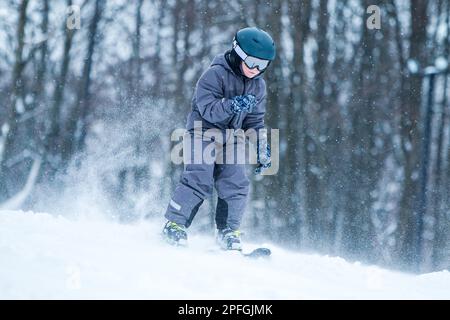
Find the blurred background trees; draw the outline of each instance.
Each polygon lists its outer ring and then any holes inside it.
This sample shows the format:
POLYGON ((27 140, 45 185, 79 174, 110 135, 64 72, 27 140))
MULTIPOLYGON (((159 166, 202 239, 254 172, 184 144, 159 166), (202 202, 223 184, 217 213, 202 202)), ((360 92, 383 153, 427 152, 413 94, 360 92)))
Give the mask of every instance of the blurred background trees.
MULTIPOLYGON (((248 233, 296 249, 317 251, 383 265, 430 270, 450 267, 450 125, 448 63, 450 48, 450 1, 393 0, 376 3, 367 0, 335 1, 152 0, 121 1, 89 0, 1 0, 0 13, 0 207, 61 212, 67 195, 80 202, 83 189, 97 202, 107 204, 105 212, 125 222, 152 216, 160 219, 182 167, 170 163, 171 134, 174 129, 183 128, 196 81, 215 56, 229 49, 235 32, 244 26, 259 26, 271 34, 278 45, 278 56, 265 76, 268 87, 267 125, 280 130, 280 170, 276 176, 252 177, 252 190, 244 226, 248 233), (368 30, 366 9, 374 4, 381 8, 381 29, 368 30), (81 28, 67 28, 67 18, 77 12, 67 9, 74 4, 80 9, 81 28), (430 121, 428 162, 423 161, 426 116, 430 121), (421 208, 421 190, 425 190, 428 199, 426 208, 421 208), (430 86, 430 70, 436 73, 430 86), (421 172, 427 172, 426 181, 421 180, 421 172), (432 106, 427 109, 431 88, 432 106)), ((205 205, 194 228, 211 232, 213 205, 205 205)))

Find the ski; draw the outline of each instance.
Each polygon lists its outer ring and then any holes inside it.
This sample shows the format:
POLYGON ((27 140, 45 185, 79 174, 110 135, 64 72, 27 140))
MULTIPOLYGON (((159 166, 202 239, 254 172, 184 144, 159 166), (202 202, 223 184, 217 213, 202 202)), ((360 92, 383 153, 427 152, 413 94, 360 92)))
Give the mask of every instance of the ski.
POLYGON ((255 259, 260 258, 268 258, 271 254, 271 250, 268 248, 262 247, 252 250, 251 252, 245 253, 242 251, 240 251, 243 256, 246 257, 255 259))
POLYGON ((211 253, 217 254, 222 253, 233 255, 238 255, 247 258, 251 259, 268 258, 270 257, 272 253, 270 249, 265 247, 261 247, 254 249, 250 251, 238 250, 226 250, 222 248, 217 248, 217 247, 213 249, 209 249, 208 252, 211 253))

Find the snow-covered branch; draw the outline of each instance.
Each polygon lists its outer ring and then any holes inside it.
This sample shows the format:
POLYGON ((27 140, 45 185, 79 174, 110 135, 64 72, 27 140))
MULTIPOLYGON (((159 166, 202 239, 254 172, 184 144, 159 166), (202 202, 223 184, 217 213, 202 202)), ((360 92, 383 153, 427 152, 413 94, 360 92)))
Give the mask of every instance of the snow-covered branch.
POLYGON ((36 158, 34 161, 26 182, 24 188, 11 198, 6 201, 0 205, 0 210, 14 210, 20 208, 31 192, 34 186, 38 176, 42 162, 41 158, 36 158))

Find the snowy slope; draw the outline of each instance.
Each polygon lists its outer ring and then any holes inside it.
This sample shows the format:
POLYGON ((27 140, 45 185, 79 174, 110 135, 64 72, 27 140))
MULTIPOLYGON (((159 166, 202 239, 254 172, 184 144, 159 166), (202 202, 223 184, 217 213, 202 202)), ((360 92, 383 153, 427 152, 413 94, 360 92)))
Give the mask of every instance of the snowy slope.
POLYGON ((0 211, 0 299, 23 298, 66 298, 171 299, 379 299, 421 299, 450 298, 450 272, 442 272, 418 276, 398 273, 355 263, 349 263, 342 259, 295 253, 272 247, 273 255, 270 261, 255 261, 231 254, 209 251, 213 246, 213 239, 191 235, 189 249, 171 248, 159 241, 160 224, 142 223, 135 225, 123 225, 109 221, 80 219, 74 220, 50 215, 16 211, 0 211))

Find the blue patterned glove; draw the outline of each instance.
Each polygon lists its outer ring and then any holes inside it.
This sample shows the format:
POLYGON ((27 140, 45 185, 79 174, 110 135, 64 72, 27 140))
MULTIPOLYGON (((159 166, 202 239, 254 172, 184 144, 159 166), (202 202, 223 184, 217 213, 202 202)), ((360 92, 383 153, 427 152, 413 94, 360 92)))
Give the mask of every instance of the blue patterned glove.
POLYGON ((258 142, 257 149, 257 160, 258 166, 255 170, 255 174, 259 174, 266 169, 271 167, 271 150, 269 144, 268 144, 266 139, 263 139, 258 142))
POLYGON ((231 99, 232 100, 231 105, 231 109, 233 113, 237 113, 244 112, 251 113, 257 102, 256 99, 257 98, 253 95, 244 95, 240 96, 237 96, 231 99))

